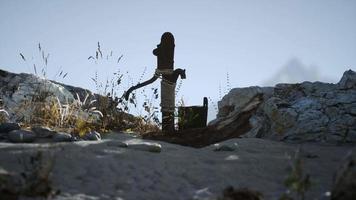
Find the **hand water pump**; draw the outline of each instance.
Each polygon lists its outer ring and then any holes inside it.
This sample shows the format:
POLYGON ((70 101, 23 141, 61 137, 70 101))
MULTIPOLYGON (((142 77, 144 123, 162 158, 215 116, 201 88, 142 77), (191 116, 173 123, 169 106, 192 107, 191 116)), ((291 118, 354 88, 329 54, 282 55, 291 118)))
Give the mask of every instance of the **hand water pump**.
POLYGON ((160 44, 158 44, 156 49, 153 50, 153 54, 157 57, 157 68, 153 77, 147 81, 143 82, 131 87, 124 95, 124 96, 127 101, 131 92, 137 89, 145 86, 152 83, 159 78, 161 78, 161 100, 162 124, 162 132, 175 132, 174 120, 175 100, 175 89, 177 80, 180 75, 181 79, 186 79, 185 70, 179 68, 174 70, 174 50, 175 46, 173 33, 166 32, 162 35, 160 44))

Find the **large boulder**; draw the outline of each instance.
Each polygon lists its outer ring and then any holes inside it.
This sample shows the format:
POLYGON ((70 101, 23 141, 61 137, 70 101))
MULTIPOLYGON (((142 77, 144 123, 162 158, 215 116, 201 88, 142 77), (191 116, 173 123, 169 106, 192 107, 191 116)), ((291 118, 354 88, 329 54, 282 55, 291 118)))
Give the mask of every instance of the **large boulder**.
POLYGON ((24 73, 17 74, 1 70, 0 71, 0 85, 2 86, 0 89, 0 98, 2 99, 4 108, 8 112, 10 116, 10 120, 16 121, 20 118, 26 118, 33 113, 31 113, 31 109, 21 110, 21 113, 18 109, 22 106, 27 108, 29 106, 25 103, 32 102, 41 102, 48 101, 54 98, 58 98, 61 104, 67 104, 74 101, 74 95, 64 87, 51 81, 32 74, 28 74, 24 73))
POLYGON ((306 82, 294 84, 278 84, 273 88, 259 87, 237 88, 231 90, 218 104, 219 108, 219 112, 216 119, 209 124, 218 128, 225 127, 231 127, 235 130, 239 130, 242 127, 236 126, 237 122, 235 119, 247 110, 252 110, 247 121, 248 125, 244 124, 244 127, 251 127, 241 136, 246 137, 257 137, 288 141, 293 142, 304 142, 308 141, 334 143, 352 142, 356 142, 356 73, 351 70, 347 70, 344 74, 340 81, 336 84, 317 82, 306 82), (254 109, 246 109, 252 107, 254 109))
POLYGON ((342 78, 339 82, 338 85, 340 89, 351 89, 351 88, 355 89, 356 87, 356 72, 355 72, 351 70, 347 70, 349 71, 345 71, 342 78))

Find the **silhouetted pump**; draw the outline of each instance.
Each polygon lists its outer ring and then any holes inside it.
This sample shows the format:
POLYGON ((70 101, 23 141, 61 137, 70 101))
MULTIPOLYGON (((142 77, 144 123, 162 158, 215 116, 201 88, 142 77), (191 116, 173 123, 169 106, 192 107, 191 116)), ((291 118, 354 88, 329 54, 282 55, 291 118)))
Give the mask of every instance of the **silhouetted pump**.
POLYGON ((128 90, 124 95, 125 99, 128 100, 130 93, 135 90, 142 87, 152 83, 159 78, 162 78, 161 83, 161 100, 162 124, 162 132, 174 132, 174 121, 175 99, 175 90, 176 82, 179 76, 183 79, 187 78, 186 77, 185 70, 179 69, 173 70, 174 62, 174 48, 175 46, 174 41, 174 37, 171 33, 167 32, 162 35, 160 44, 158 44, 156 49, 153 50, 153 54, 157 57, 157 68, 153 77, 150 79, 142 83, 140 83, 128 89, 128 90))
POLYGON ((157 48, 153 50, 153 53, 156 57, 157 55, 157 69, 160 70, 173 70, 174 62, 174 55, 175 41, 173 35, 169 32, 167 32, 163 34, 161 38, 161 43, 157 45, 157 48))

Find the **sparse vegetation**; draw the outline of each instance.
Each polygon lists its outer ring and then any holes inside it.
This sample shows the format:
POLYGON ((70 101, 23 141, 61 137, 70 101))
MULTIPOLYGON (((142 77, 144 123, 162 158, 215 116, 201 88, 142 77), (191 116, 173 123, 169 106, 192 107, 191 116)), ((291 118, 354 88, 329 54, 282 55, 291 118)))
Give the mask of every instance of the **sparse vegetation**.
MULTIPOLYGON (((44 126, 49 127, 57 131, 63 131, 82 136, 88 131, 95 130, 102 133, 112 130, 123 130, 132 131, 140 133, 155 131, 159 131, 160 123, 158 115, 159 110, 155 100, 158 99, 158 88, 152 88, 147 91, 145 87, 141 92, 142 100, 137 97, 137 93, 134 93, 127 102, 121 96, 127 88, 122 85, 125 80, 128 87, 132 86, 134 82, 128 72, 123 73, 118 68, 111 78, 107 78, 104 82, 101 82, 97 71, 92 79, 96 89, 96 94, 87 94, 83 99, 83 94, 80 95, 76 94, 74 101, 70 101, 64 102, 59 100, 52 90, 40 81, 31 86, 36 89, 33 94, 28 95, 15 109, 19 116, 16 121, 21 123, 21 127, 44 126), (137 117, 131 115, 135 109, 137 117)), ((48 80, 49 53, 47 53, 39 42, 38 47, 38 55, 39 59, 34 59, 34 55, 29 61, 23 53, 19 53, 21 58, 29 69, 32 67, 33 75, 40 76, 43 80, 48 80)), ((98 41, 96 50, 94 55, 88 57, 88 60, 93 61, 95 65, 103 65, 104 59, 107 64, 113 64, 116 69, 124 55, 117 56, 116 58, 112 50, 108 53, 103 51, 98 41)), ((58 77, 64 78, 68 75, 60 67, 54 78, 58 77)), ((3 115, 7 114, 6 110, 0 109, 0 120, 4 121, 5 117, 3 115)), ((146 67, 138 80, 139 83, 142 80, 146 72, 146 67)))
MULTIPOLYGON (((37 56, 32 56, 30 61, 27 59, 23 53, 19 54, 21 58, 25 63, 30 72, 31 72, 31 67, 34 74, 43 78, 46 79, 48 78, 48 69, 50 53, 46 52, 39 42, 38 45, 38 52, 37 56)), ((55 78, 64 78, 69 74, 62 70, 62 67, 59 67, 59 69, 56 74, 51 78, 55 80, 57 79, 55 78)))
POLYGON ((284 185, 288 188, 287 192, 282 195, 280 199, 281 200, 289 200, 293 199, 293 196, 297 196, 295 197, 300 200, 304 200, 306 192, 310 189, 311 183, 309 174, 305 174, 303 170, 303 161, 300 154, 301 154, 301 149, 299 148, 296 152, 293 159, 291 160, 290 171, 289 175, 287 177, 284 182, 284 185))
MULTIPOLYGON (((103 114, 102 121, 102 125, 103 129, 118 130, 126 130, 141 133, 153 131, 159 131, 160 123, 158 115, 158 109, 157 102, 154 100, 158 99, 158 88, 151 88, 151 90, 142 89, 140 94, 143 96, 143 100, 139 99, 136 92, 133 92, 127 102, 121 95, 130 87, 134 84, 132 79, 128 72, 122 73, 119 68, 117 71, 113 73, 111 79, 108 78, 103 82, 99 80, 97 71, 92 79, 95 85, 96 91, 101 96, 97 96, 97 109, 103 114), (133 113, 133 110, 136 110, 136 118, 129 117, 128 113, 133 113), (127 88, 123 87, 123 82, 127 82, 127 88), (127 118, 131 118, 128 122, 127 118)), ((108 64, 116 66, 119 64, 123 57, 121 54, 117 59, 112 51, 109 51, 106 55, 101 46, 99 41, 94 56, 89 56, 87 59, 93 61, 95 65, 104 65, 103 60, 108 64)), ((137 82, 141 82, 147 70, 145 67, 137 82)))

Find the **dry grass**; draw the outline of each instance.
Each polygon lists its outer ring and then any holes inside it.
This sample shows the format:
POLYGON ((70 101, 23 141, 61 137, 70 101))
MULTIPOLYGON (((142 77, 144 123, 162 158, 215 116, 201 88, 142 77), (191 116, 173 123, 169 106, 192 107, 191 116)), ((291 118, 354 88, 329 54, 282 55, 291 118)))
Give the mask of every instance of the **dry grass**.
MULTIPOLYGON (((127 87, 133 86, 134 82, 129 73, 122 73, 119 69, 103 82, 99 80, 97 71, 92 79, 95 84, 96 94, 92 96, 87 95, 83 100, 77 94, 74 102, 62 102, 48 90, 42 88, 38 85, 38 90, 35 90, 33 95, 24 100, 14 111, 20 116, 17 120, 23 127, 46 126, 58 131, 63 131, 76 134, 81 136, 86 132, 93 130, 103 133, 111 130, 132 131, 142 133, 146 132, 159 131, 160 125, 160 121, 158 115, 158 108, 156 100, 158 97, 158 88, 153 88, 146 93, 145 88, 141 92, 143 98, 139 99, 136 92, 127 102, 121 96, 127 88, 123 87, 123 82, 128 82, 127 87), (133 117, 130 113, 135 113, 139 117, 133 117)), ((33 73, 48 80, 49 53, 47 53, 39 42, 38 47, 38 56, 31 56, 35 58, 28 60, 23 53, 19 53, 21 58, 29 69, 33 68, 33 73)), ((116 68, 123 58, 123 55, 115 56, 112 50, 106 53, 98 41, 96 50, 93 56, 89 56, 88 60, 93 62, 97 65, 106 65, 111 63, 116 68)), ((68 75, 60 68, 55 76, 64 78, 68 75)), ((137 82, 142 81, 147 70, 146 67, 137 82)))
POLYGON ((0 100, 0 123, 3 123, 8 121, 9 114, 6 110, 1 107, 3 107, 2 100, 1 98, 0 100))

